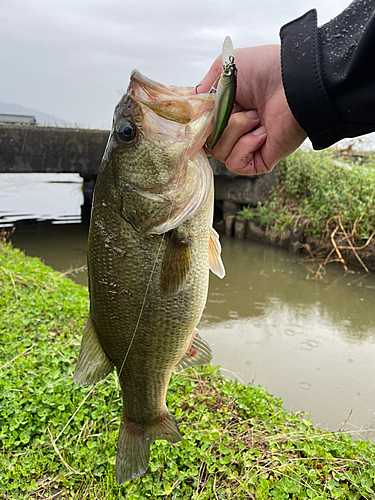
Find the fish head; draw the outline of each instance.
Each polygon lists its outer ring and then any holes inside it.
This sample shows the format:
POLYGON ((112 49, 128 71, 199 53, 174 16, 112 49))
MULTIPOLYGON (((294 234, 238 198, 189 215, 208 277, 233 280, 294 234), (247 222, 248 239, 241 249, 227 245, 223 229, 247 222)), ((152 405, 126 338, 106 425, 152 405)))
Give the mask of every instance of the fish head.
POLYGON ((141 189, 151 190, 172 182, 178 172, 185 169, 188 162, 200 152, 212 130, 213 113, 215 100, 214 94, 189 95, 190 87, 168 87, 147 78, 137 71, 132 71, 127 91, 120 100, 115 109, 111 134, 103 160, 102 169, 110 167, 111 173, 117 184, 126 183, 141 189))

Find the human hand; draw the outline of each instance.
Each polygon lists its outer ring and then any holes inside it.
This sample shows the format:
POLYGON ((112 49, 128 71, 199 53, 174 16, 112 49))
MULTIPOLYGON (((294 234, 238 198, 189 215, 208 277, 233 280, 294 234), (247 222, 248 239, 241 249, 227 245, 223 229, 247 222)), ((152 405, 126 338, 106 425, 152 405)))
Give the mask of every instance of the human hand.
MULTIPOLYGON (((261 46, 234 50, 235 63, 238 69, 236 102, 233 112, 227 126, 218 142, 211 152, 212 156, 218 160, 224 162, 230 171, 244 175, 251 175, 269 172, 282 159, 294 151, 306 139, 306 134, 292 115, 285 96, 281 75, 280 49, 279 45, 261 46)), ((199 93, 207 93, 218 78, 222 71, 222 59, 220 55, 215 61, 197 89, 199 93)))

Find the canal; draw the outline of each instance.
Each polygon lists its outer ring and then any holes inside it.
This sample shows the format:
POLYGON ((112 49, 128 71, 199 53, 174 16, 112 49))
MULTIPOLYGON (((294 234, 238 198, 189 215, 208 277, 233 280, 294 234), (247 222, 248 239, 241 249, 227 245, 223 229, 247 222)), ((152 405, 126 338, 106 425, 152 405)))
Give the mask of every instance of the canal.
MULTIPOLYGON (((212 274, 207 304, 199 327, 202 337, 211 344, 214 354, 213 363, 221 366, 224 374, 245 383, 264 386, 275 396, 282 398, 285 408, 292 411, 306 411, 317 426, 337 431, 350 415, 345 428, 357 438, 375 440, 375 333, 375 277, 353 268, 353 273, 345 275, 341 267, 334 265, 328 267, 326 281, 313 281, 306 279, 306 270, 300 263, 300 257, 280 249, 251 242, 221 237, 226 276, 222 281, 212 274)), ((12 244, 30 255, 39 257, 46 263, 82 285, 86 285, 86 250, 87 226, 80 223, 80 206, 83 200, 81 182, 78 176, 46 174, 2 174, 0 178, 0 226, 17 225, 12 237, 12 244)))

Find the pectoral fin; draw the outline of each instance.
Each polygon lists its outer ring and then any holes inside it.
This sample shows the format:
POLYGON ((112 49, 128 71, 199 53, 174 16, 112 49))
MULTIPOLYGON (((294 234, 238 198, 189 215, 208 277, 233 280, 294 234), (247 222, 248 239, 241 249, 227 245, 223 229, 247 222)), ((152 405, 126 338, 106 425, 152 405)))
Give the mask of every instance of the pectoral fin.
POLYGON ((223 278, 225 275, 225 269, 221 257, 221 247, 218 234, 215 229, 211 228, 211 233, 209 243, 209 264, 210 270, 220 278, 223 278))
POLYGON ((165 294, 176 293, 181 290, 187 278, 190 267, 191 255, 191 245, 193 240, 191 236, 186 235, 181 227, 173 230, 169 239, 165 252, 162 265, 161 280, 161 284, 162 290, 165 294))
POLYGON ((175 368, 175 372, 177 373, 192 366, 198 365, 202 365, 208 363, 212 360, 212 352, 210 347, 199 335, 197 329, 195 332, 193 341, 185 355, 175 368))
POLYGON ((89 316, 83 335, 80 352, 73 378, 74 383, 81 386, 86 386, 97 382, 106 377, 109 373, 113 371, 114 366, 105 353, 101 345, 90 316, 89 316))

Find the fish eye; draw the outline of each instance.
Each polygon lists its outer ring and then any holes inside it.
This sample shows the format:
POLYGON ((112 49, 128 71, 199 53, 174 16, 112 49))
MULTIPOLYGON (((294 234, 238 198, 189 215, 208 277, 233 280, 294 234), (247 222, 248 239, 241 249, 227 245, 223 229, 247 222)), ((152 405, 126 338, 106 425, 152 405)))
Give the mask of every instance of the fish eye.
POLYGON ((120 125, 118 129, 117 130, 117 134, 120 140, 124 142, 129 142, 133 140, 136 134, 136 126, 131 123, 127 122, 125 123, 120 125))

